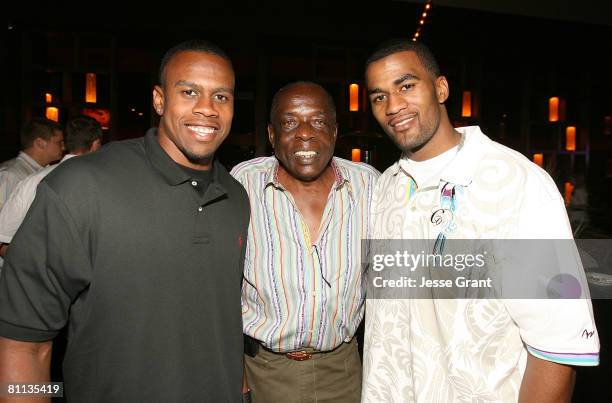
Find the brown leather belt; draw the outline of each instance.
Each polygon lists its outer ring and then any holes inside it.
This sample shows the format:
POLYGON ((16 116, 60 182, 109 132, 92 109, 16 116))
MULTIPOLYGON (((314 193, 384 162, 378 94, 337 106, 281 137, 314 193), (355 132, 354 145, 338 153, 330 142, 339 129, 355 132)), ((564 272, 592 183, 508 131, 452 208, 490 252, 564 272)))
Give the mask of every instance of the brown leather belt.
POLYGON ((304 350, 285 353, 277 352, 272 350, 260 343, 259 342, 260 347, 269 352, 275 354, 279 355, 283 355, 287 358, 296 361, 305 361, 311 359, 316 354, 321 352, 315 351, 311 351, 311 352, 304 350))
POLYGON ((311 359, 314 355, 312 353, 308 353, 304 351, 297 351, 293 352, 285 353, 286 357, 292 360, 299 361, 303 361, 311 359))
MULTIPOLYGON (((320 354, 325 354, 340 348, 344 344, 341 344, 333 350, 327 351, 319 351, 308 348, 304 350, 285 353, 277 352, 267 347, 259 341, 250 337, 250 336, 245 335, 245 340, 249 340, 250 342, 255 343, 258 347, 263 349, 271 353, 278 355, 283 355, 287 358, 296 361, 304 361, 312 359, 315 355, 320 354)), ((348 342, 348 343, 352 343, 354 339, 348 342)))

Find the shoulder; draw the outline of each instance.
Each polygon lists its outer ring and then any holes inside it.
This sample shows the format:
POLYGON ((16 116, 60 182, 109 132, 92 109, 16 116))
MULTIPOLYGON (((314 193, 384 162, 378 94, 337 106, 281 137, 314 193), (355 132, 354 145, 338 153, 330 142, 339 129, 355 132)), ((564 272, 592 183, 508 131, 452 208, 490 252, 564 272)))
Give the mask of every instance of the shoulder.
POLYGON ((56 164, 57 165, 48 166, 37 172, 28 176, 24 180, 20 181, 16 188, 14 192, 17 194, 23 194, 27 193, 34 192, 38 184, 50 173, 60 164, 56 164))
POLYGON ((0 170, 4 170, 14 165, 19 162, 19 158, 16 157, 8 160, 6 160, 0 163, 0 170))
POLYGON ((552 200, 560 197, 556 185, 548 173, 519 152, 492 140, 483 133, 478 126, 469 126, 455 129, 464 135, 463 144, 449 168, 448 176, 456 175, 470 181, 471 190, 488 194, 495 194, 507 200, 528 199, 552 200))
POLYGON ((273 155, 268 157, 260 157, 245 161, 238 164, 231 170, 230 174, 240 182, 247 177, 254 175, 258 175, 269 172, 277 164, 276 159, 273 155))
POLYGON ((240 200, 248 202, 248 196, 244 188, 240 182, 236 178, 230 174, 224 166, 217 161, 215 161, 214 169, 217 170, 217 174, 215 175, 228 193, 230 197, 234 197, 240 200))
POLYGON ((250 204, 248 195, 245 189, 240 182, 235 179, 227 170, 223 165, 215 161, 215 168, 218 172, 214 175, 227 193, 228 199, 236 214, 240 215, 245 223, 248 222, 250 215, 250 204))
POLYGON ((18 163, 18 159, 14 158, 9 160, 5 161, 0 164, 0 175, 7 177, 6 176, 14 175, 15 167, 18 163))
POLYGON ((45 177, 44 181, 52 187, 57 187, 72 186, 76 185, 85 187, 98 181, 103 178, 108 177, 110 178, 133 173, 139 167, 146 163, 146 154, 144 148, 143 138, 127 140, 109 143, 96 152, 90 153, 69 159, 64 162, 45 177))
POLYGON ((559 191, 554 181, 546 171, 519 152, 489 139, 489 143, 485 146, 481 161, 479 165, 479 170, 481 174, 488 173, 494 173, 498 176, 503 177, 519 185, 523 190, 525 197, 539 199, 543 202, 558 199, 560 196, 559 191))
POLYGON ((378 179, 377 184, 377 188, 383 188, 388 185, 396 178, 399 171, 399 161, 397 161, 393 164, 385 169, 378 179))
POLYGON ((373 167, 368 164, 360 162, 355 162, 351 161, 338 157, 333 157, 333 161, 339 168, 343 174, 347 174, 350 176, 360 176, 367 180, 375 181, 381 176, 380 172, 373 167))

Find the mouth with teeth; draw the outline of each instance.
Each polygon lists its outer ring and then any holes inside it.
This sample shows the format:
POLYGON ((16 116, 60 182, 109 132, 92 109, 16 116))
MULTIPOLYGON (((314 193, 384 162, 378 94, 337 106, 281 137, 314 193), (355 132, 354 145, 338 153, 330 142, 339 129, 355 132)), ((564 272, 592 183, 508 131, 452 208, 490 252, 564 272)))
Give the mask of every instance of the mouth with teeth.
POLYGON ((297 151, 293 153, 298 159, 307 162, 312 160, 319 154, 315 151, 297 151))
POLYGON ((211 126, 189 125, 185 126, 195 135, 196 139, 206 140, 210 140, 216 133, 218 129, 215 127, 211 126))
POLYGON ((406 130, 410 128, 416 117, 416 113, 414 113, 402 117, 393 119, 389 124, 395 131, 401 131, 406 130))

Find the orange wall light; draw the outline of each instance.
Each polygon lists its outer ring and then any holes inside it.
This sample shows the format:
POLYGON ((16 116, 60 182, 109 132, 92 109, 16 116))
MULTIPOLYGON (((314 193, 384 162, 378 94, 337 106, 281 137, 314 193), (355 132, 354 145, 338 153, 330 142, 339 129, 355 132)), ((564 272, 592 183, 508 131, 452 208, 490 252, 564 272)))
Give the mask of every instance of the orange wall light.
POLYGON ((539 153, 537 153, 533 155, 533 162, 538 165, 538 166, 543 167, 543 154, 539 153))
POLYGON ((361 149, 357 148, 353 148, 351 152, 351 160, 354 162, 360 162, 361 160, 361 149))
POLYGON ((576 149, 576 127, 574 126, 568 126, 566 129, 566 147, 565 147, 567 151, 575 151, 576 149))
POLYGON ((349 85, 349 111, 353 112, 358 111, 359 111, 359 85, 354 83, 349 85))
POLYGON ((59 111, 57 107, 47 107, 45 113, 46 118, 53 121, 58 122, 59 120, 59 111))
POLYGON ((51 93, 45 93, 45 102, 47 103, 51 103, 53 102, 53 98, 51 93))
POLYGON ((557 97, 553 97, 549 98, 549 121, 551 122, 555 122, 559 121, 559 98, 557 97))
POLYGON ((572 196, 575 187, 572 183, 568 181, 569 182, 565 182, 564 187, 564 197, 566 206, 569 206, 572 196))
POLYGON ((85 102, 90 103, 96 103, 97 101, 96 73, 86 73, 86 87, 85 102))
POLYGON ((462 97, 462 112, 461 116, 464 117, 471 117, 472 115, 472 102, 471 91, 464 91, 462 97))

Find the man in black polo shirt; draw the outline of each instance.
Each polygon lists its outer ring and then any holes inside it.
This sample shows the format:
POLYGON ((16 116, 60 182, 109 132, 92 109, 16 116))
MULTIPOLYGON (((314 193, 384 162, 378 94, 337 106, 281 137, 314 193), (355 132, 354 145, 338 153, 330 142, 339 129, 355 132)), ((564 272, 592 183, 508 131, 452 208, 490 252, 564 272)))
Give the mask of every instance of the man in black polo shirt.
POLYGON ((149 133, 143 138, 110 144, 97 153, 69 160, 42 181, 31 209, 9 249, 0 284, 0 382, 26 381, 37 384, 48 379, 51 341, 67 323, 68 343, 64 366, 65 394, 69 402, 235 402, 241 400, 242 358, 243 347, 240 296, 246 234, 249 220, 249 204, 245 191, 212 156, 229 132, 233 113, 234 72, 228 57, 214 45, 201 41, 189 41, 169 50, 162 61, 159 86, 154 87, 153 104, 161 119, 158 133, 149 133))

